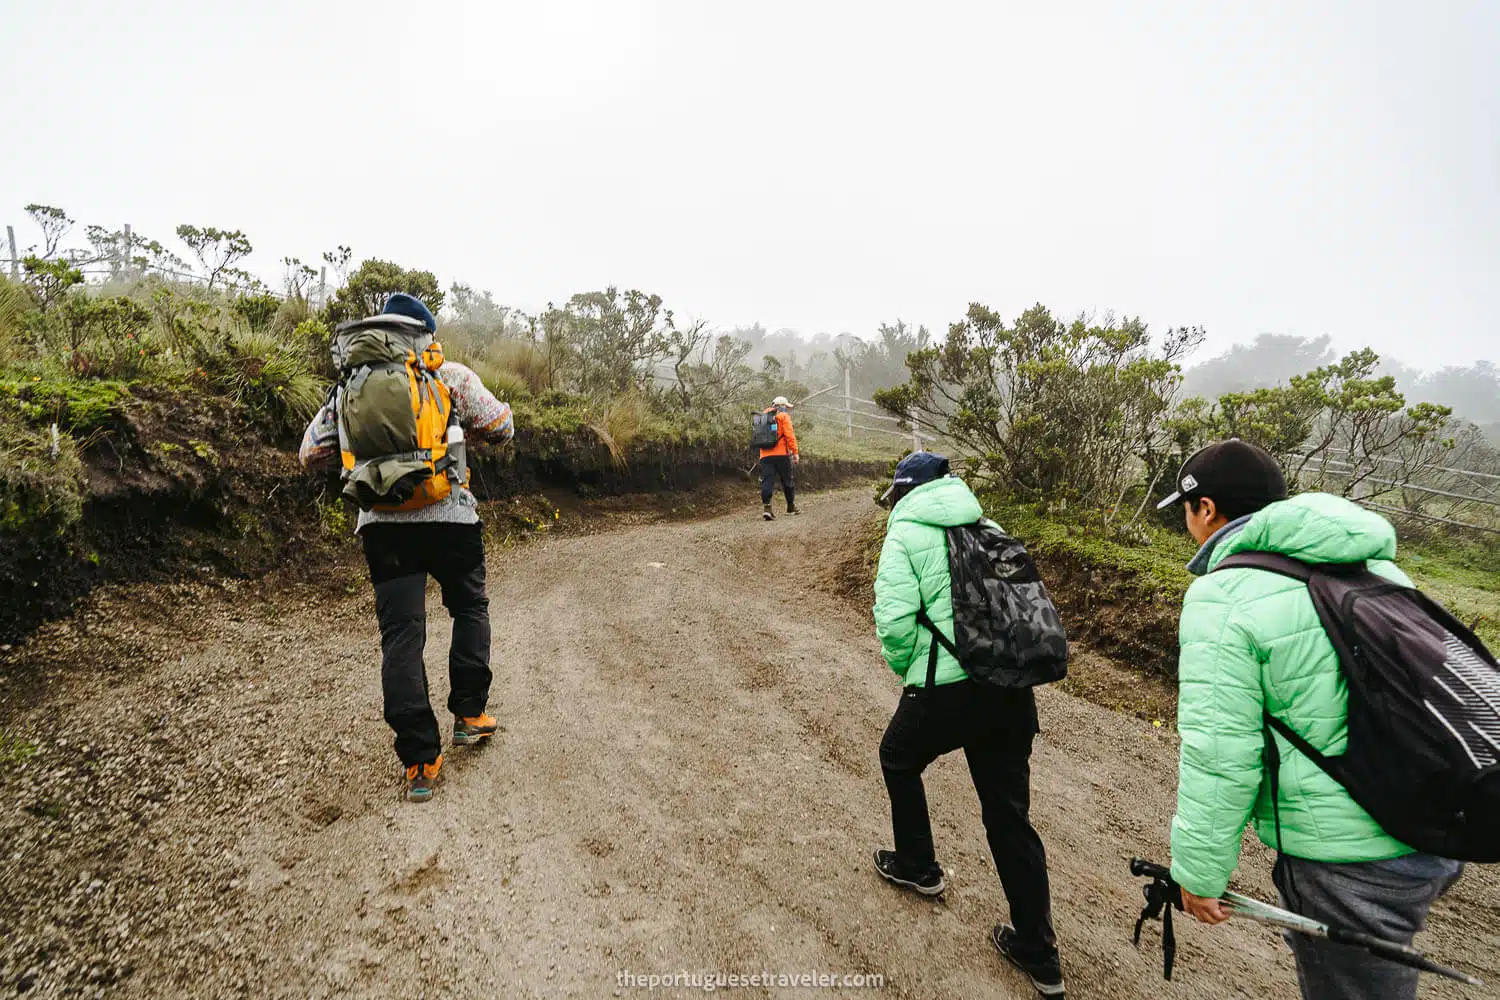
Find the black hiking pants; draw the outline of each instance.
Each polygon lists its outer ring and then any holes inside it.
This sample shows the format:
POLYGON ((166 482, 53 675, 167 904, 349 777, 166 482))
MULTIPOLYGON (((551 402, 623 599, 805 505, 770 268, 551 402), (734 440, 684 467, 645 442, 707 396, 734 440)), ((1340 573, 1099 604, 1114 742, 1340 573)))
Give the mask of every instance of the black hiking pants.
POLYGON ((1018 950, 1026 957, 1048 958, 1056 954, 1056 940, 1051 918, 1050 893, 1044 846, 1029 819, 1029 756, 1039 720, 1032 690, 1005 690, 969 679, 929 689, 906 687, 880 746, 880 760, 891 803, 896 855, 907 870, 918 874, 936 861, 922 772, 941 755, 963 748, 980 802, 987 838, 1018 935, 1018 950))
POLYGON ((792 458, 788 455, 764 457, 760 460, 761 470, 761 498, 763 504, 769 504, 773 496, 776 483, 778 479, 783 489, 788 511, 795 508, 792 458))
POLYGON ((378 523, 367 526, 360 534, 374 589, 381 635, 384 718, 395 733, 395 750, 404 766, 433 762, 440 752, 441 742, 437 721, 430 705, 424 659, 426 632, 426 585, 429 574, 440 584, 443 604, 454 621, 449 656, 450 691, 447 709, 456 716, 478 716, 485 710, 492 676, 489 663, 491 636, 486 592, 483 538, 480 526, 442 523, 378 523))

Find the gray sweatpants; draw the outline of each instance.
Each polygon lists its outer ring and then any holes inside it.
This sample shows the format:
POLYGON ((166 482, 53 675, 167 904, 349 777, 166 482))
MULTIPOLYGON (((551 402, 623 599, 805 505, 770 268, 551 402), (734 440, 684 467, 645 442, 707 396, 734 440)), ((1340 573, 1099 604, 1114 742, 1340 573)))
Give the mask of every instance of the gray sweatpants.
MULTIPOLYGON (((1408 944, 1424 926, 1430 906, 1461 876, 1461 864, 1421 854, 1383 861, 1337 864, 1280 856, 1274 870, 1274 880, 1285 907, 1313 919, 1408 944)), ((1415 1000, 1420 972, 1373 956, 1363 950, 1304 935, 1287 933, 1285 938, 1294 953, 1303 1000, 1415 1000)))

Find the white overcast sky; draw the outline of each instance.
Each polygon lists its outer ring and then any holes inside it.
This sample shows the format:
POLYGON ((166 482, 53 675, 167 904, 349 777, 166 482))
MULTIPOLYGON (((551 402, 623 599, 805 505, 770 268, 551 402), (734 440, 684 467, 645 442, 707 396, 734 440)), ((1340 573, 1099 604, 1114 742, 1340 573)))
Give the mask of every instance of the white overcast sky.
POLYGON ((1011 316, 1037 300, 1069 315, 1083 309, 1140 315, 1154 327, 1203 324, 1215 350, 1263 332, 1332 336, 1342 349, 1366 344, 1424 368, 1500 354, 1500 2, 1041 3, 665 2, 205 2, 0 3, 0 79, 6 111, 0 162, 0 218, 31 239, 21 208, 32 200, 64 207, 82 223, 123 224, 166 241, 178 222, 245 229, 258 249, 251 267, 274 283, 286 254, 313 260, 336 243, 491 290, 499 301, 531 310, 610 283, 657 292, 679 313, 726 327, 742 324, 871 335, 879 321, 902 317, 942 330, 977 299, 1011 316))

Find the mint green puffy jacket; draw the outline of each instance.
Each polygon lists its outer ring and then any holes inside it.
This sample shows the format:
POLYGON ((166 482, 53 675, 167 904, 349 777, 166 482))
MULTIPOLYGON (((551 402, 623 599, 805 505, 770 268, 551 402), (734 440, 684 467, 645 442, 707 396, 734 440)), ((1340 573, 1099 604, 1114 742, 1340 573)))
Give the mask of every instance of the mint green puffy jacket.
MULTIPOLYGON (((1179 730, 1182 737, 1177 809, 1171 836, 1174 879, 1195 895, 1217 898, 1224 890, 1238 861, 1242 831, 1252 817, 1262 842, 1277 846, 1269 778, 1264 767, 1263 708, 1278 717, 1325 754, 1340 755, 1347 745, 1347 691, 1335 652, 1320 624, 1304 583, 1261 570, 1231 569, 1202 576, 1187 592, 1180 625, 1179 730)), ((1315 563, 1369 561, 1372 571, 1407 586, 1412 582, 1393 565, 1397 536, 1387 520, 1341 497, 1311 492, 1268 506, 1218 544, 1208 563, 1211 568, 1238 551, 1271 551, 1315 563)), ((1324 862, 1364 862, 1406 855, 1413 850, 1387 835, 1342 787, 1277 735, 1281 761, 1280 788, 1281 848, 1291 856, 1324 862)))
MULTIPOLYGON (((915 622, 919 606, 925 606, 929 617, 951 640, 954 631, 946 527, 972 523, 982 517, 982 508, 970 488, 959 478, 947 477, 919 485, 899 501, 890 512, 875 583, 874 619, 886 663, 911 687, 925 684, 932 633, 915 622)), ((942 685, 962 680, 967 676, 956 660, 939 646, 934 684, 942 685)))

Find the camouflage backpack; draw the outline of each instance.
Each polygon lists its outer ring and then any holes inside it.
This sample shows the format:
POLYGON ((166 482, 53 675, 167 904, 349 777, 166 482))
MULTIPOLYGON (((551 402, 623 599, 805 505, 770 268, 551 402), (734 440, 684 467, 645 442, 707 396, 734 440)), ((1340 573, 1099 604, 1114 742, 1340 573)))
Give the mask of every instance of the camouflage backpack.
POLYGON ((917 621, 933 633, 926 686, 932 687, 938 646, 949 652, 972 679, 1003 688, 1027 688, 1064 679, 1068 656, 1065 628, 1025 547, 993 522, 983 519, 971 524, 950 527, 946 530, 955 638, 951 642, 926 614, 925 608, 919 610, 917 621))
POLYGON ((395 315, 382 315, 343 324, 335 332, 331 350, 339 375, 333 391, 343 469, 343 494, 365 510, 410 511, 441 501, 467 479, 462 438, 451 395, 438 373, 443 361, 440 347, 422 322, 395 315))

